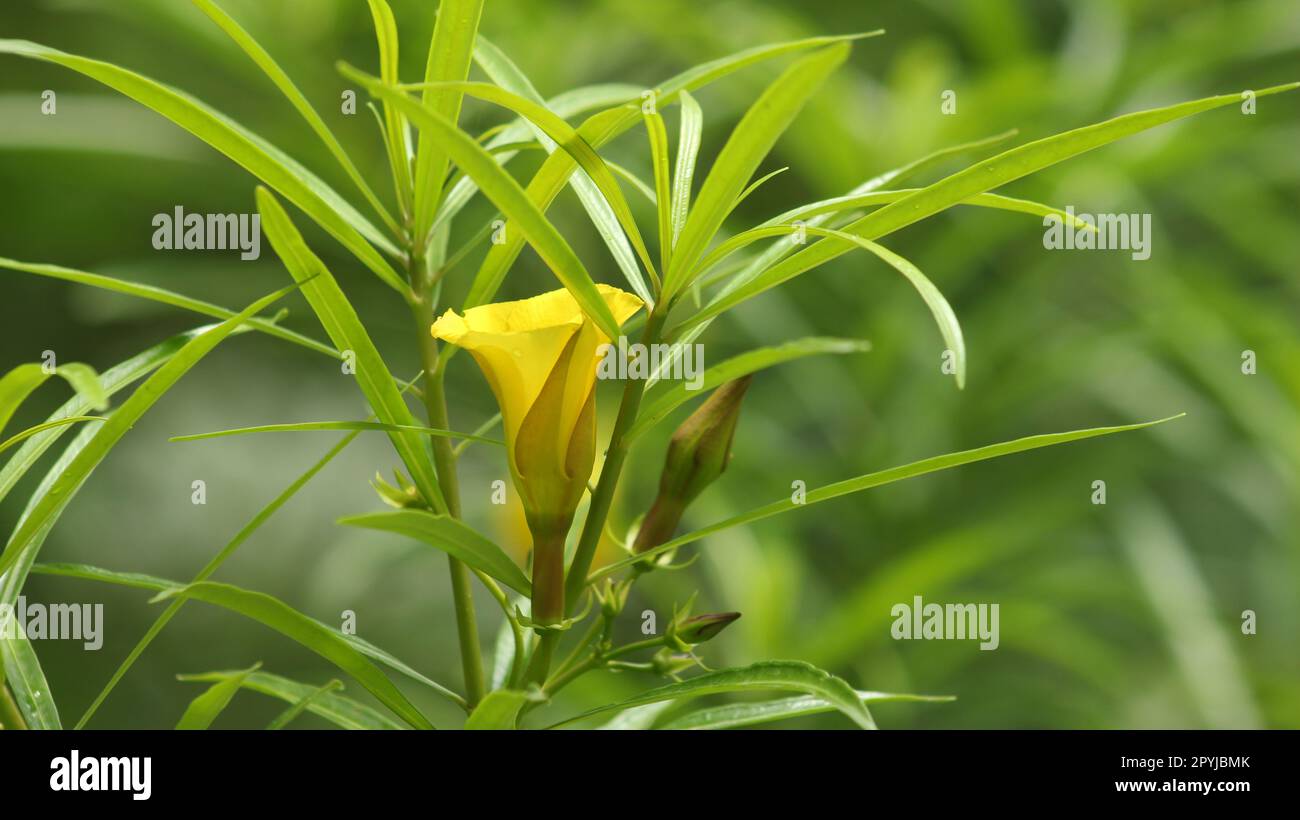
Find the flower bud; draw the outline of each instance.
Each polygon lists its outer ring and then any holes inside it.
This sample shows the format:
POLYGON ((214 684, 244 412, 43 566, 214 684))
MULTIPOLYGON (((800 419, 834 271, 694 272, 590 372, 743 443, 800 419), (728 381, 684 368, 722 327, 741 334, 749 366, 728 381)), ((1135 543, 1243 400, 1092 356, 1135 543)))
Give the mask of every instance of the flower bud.
POLYGON ((697 615, 674 623, 669 627, 666 636, 670 642, 675 641, 688 646, 704 643, 714 637, 729 625, 741 617, 740 612, 726 612, 697 615))
POLYGON ((686 506, 723 473, 731 457, 731 445, 743 398, 752 379, 751 375, 723 384, 676 430, 671 439, 656 499, 643 521, 634 543, 634 552, 641 553, 669 540, 676 530, 686 506))

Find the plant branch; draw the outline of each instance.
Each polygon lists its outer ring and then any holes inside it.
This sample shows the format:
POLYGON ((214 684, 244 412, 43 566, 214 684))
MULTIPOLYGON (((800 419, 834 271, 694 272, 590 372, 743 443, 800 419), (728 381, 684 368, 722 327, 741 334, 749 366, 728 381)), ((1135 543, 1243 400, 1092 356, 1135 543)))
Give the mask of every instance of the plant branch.
MULTIPOLYGON (((432 294, 422 260, 413 253, 410 274, 416 297, 413 310, 422 364, 425 371, 423 397, 429 426, 447 425, 448 419, 444 382, 444 369, 439 359, 437 342, 431 334, 434 307, 432 294)), ((467 702, 471 709, 482 700, 486 689, 482 657, 472 595, 470 569, 462 562, 449 555, 449 568, 467 702)), ((436 471, 451 517, 460 517, 460 499, 455 457, 449 439, 434 438, 432 447, 436 471)))

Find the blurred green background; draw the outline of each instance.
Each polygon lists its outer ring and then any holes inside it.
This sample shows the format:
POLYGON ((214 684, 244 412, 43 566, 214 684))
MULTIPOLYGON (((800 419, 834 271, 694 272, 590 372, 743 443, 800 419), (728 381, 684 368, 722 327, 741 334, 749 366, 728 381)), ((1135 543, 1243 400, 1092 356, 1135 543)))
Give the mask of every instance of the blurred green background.
MULTIPOLYGON (((946 294, 963 323, 971 362, 964 392, 938 369, 942 343, 917 295, 875 259, 852 253, 730 313, 705 335, 707 361, 809 334, 869 338, 870 354, 803 360, 762 373, 749 392, 729 472, 687 514, 690 529, 786 495, 797 478, 811 487, 919 458, 1037 433, 1189 414, 1154 430, 1039 451, 893 485, 706 539, 691 569, 647 577, 624 617, 630 638, 643 608, 662 621, 699 586, 697 611, 740 610, 745 616, 702 652, 713 668, 771 658, 805 659, 839 673, 859 688, 957 695, 956 703, 876 706, 882 727, 1300 727, 1300 326, 1300 230, 1300 95, 1263 98, 1254 117, 1228 107, 1125 140, 1000 190, 1085 212, 1152 213, 1155 234, 1149 262, 1118 252, 1045 252, 1037 218, 977 209, 952 210, 887 238, 886 245, 917 263, 946 294), (973 642, 891 641, 890 607, 913 599, 1000 604, 1001 648, 982 653, 973 642), (1258 613, 1258 635, 1241 634, 1245 609, 1258 613), (1257 353, 1258 374, 1241 374, 1244 349, 1257 353), (1093 481, 1107 482, 1107 505, 1091 504, 1093 481)), ((554 3, 490 0, 481 30, 519 64, 544 96, 596 81, 652 84, 686 67, 764 42, 885 27, 887 35, 864 41, 778 144, 762 170, 790 167, 744 203, 731 224, 736 231, 803 202, 842 194, 872 176, 940 148, 1018 127, 1023 142, 1145 107, 1299 80, 1300 16, 1293 0, 847 3, 764 0, 554 3), (940 114, 940 93, 957 92, 957 114, 940 114)), ((154 113, 58 66, 0 57, 0 256, 76 267, 161 286, 236 308, 290 280, 266 243, 256 264, 227 253, 157 253, 149 244, 156 212, 252 212, 254 178, 154 113), (58 115, 39 116, 43 89, 58 92, 58 115)), ((329 432, 168 444, 168 436, 253 424, 365 417, 360 392, 324 357, 251 333, 223 344, 145 417, 97 471, 49 538, 42 557, 186 579, 336 439, 329 432), (207 505, 190 504, 193 480, 207 482, 207 505)), ((444 559, 420 545, 332 524, 336 517, 380 506, 366 480, 396 463, 383 436, 365 435, 254 536, 217 579, 271 593, 329 624, 355 610, 360 634, 440 680, 461 684, 444 559)), ((245 57, 204 15, 180 0, 9 0, 0 6, 0 34, 119 63, 197 95, 303 161, 342 192, 352 191, 318 141, 245 57)), ((262 626, 191 603, 139 661, 92 726, 171 727, 199 689, 173 675, 249 665, 315 684, 337 674, 327 663, 262 626)), ((52 350, 103 369, 201 320, 166 307, 0 270, 0 372, 52 350)), ((317 105, 387 201, 392 190, 372 117, 340 115, 337 58, 378 71, 369 11, 361 0, 226 0, 222 5, 267 46, 317 105)), ((108 634, 97 654, 64 641, 37 644, 65 723, 72 723, 157 613, 143 592, 34 576, 29 601, 104 601, 108 634)), ((330 238, 307 234, 353 298, 395 374, 418 372, 408 312, 330 238)), ((706 117, 700 169, 706 169, 741 113, 787 60, 744 70, 698 93, 706 117)), ((490 481, 507 476, 499 452, 475 447, 461 462, 468 517, 509 544, 524 543, 517 523, 489 503, 490 481)), ((639 443, 614 516, 622 527, 652 496, 671 422, 639 443)), ((623 281, 570 191, 549 212, 599 280, 623 281)), ((457 357, 449 377, 453 428, 471 430, 496 409, 470 357, 457 357)), ((402 34, 403 79, 420 78, 436 3, 392 0, 402 34)), ((650 677, 596 673, 571 686, 548 715, 602 703, 655 684, 650 677)), ((502 294, 522 297, 555 287, 553 276, 526 250, 502 294)), ((245 692, 217 725, 261 726, 283 705, 245 692)), ((644 132, 638 127, 611 145, 606 155, 651 179, 644 132)), ((23 408, 12 430, 39 422, 66 397, 52 383, 23 408)), ((474 134, 503 119, 496 109, 469 102, 461 123, 474 134)), ((40 468, 0 506, 0 524, 9 533, 40 468)), ((443 303, 458 307, 481 253, 450 277, 443 303)), ((289 326, 323 338, 303 299, 292 296, 289 326)), ((453 246, 492 214, 480 197, 460 220, 453 246)), ((448 706, 402 683, 438 723, 455 723, 448 706)), ((487 645, 500 617, 486 596, 478 604, 487 645)), ((523 154, 509 167, 526 180, 539 160, 523 154)), ((844 726, 826 715, 783 726, 844 726)), ((646 232, 654 218, 634 196, 646 232)))

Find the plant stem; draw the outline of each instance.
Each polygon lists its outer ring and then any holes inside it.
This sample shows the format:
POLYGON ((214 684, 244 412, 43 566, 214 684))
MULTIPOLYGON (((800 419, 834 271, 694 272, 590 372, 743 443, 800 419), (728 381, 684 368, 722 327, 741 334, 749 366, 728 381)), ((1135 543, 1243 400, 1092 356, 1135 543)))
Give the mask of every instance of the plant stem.
MULTIPOLYGON (((485 679, 472 593, 470 571, 464 563, 449 555, 449 568, 467 702, 471 709, 481 701, 485 693, 485 679)), ((423 397, 429 426, 448 429, 448 418, 444 382, 444 372, 439 360, 437 342, 430 333, 434 310, 430 288, 416 284, 416 300, 413 309, 422 364, 425 370, 423 397)), ((432 443, 435 467, 450 516, 457 518, 461 515, 456 462, 449 439, 435 436, 432 443)), ((413 261, 412 271, 417 273, 423 264, 413 261)), ((418 283, 420 279, 418 273, 411 280, 418 283)))
MULTIPOLYGON (((627 452, 627 444, 624 437, 635 421, 644 392, 643 385, 639 380, 629 379, 626 384, 599 480, 592 497, 584 525, 566 581, 566 607, 571 612, 582 594, 598 543, 604 527, 627 452)), ((666 317, 666 312, 661 313, 661 301, 648 318, 640 341, 649 349, 657 341, 666 317)))
POLYGON ((28 728, 10 691, 7 684, 0 682, 0 729, 15 730, 24 730, 28 728))

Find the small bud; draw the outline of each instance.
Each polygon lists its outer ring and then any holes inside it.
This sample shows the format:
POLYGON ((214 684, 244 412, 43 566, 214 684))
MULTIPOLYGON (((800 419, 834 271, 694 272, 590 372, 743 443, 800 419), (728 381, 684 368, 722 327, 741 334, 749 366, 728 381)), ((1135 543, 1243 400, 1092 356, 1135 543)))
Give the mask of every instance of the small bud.
POLYGON ((665 647, 651 658, 651 665, 654 672, 661 675, 672 676, 689 669, 696 665, 698 661, 693 655, 682 653, 675 653, 665 647))
POLYGON ((594 594, 600 605, 603 617, 609 620, 617 617, 625 607, 630 589, 630 585, 622 582, 616 582, 608 578, 604 587, 593 587, 594 594))
POLYGON ((410 483, 400 471, 394 471, 398 486, 389 485, 378 472, 371 484, 383 502, 398 509, 415 508, 422 508, 426 506, 416 487, 410 483))
POLYGON ((731 457, 731 445, 742 401, 752 379, 752 375, 723 384, 676 430, 671 439, 657 497, 638 531, 633 552, 641 553, 669 540, 676 530, 686 506, 723 473, 731 457))
POLYGON ((687 645, 694 645, 703 643, 713 638, 729 625, 741 617, 741 613, 737 612, 704 614, 687 618, 679 623, 675 623, 670 627, 669 636, 687 645))

